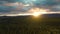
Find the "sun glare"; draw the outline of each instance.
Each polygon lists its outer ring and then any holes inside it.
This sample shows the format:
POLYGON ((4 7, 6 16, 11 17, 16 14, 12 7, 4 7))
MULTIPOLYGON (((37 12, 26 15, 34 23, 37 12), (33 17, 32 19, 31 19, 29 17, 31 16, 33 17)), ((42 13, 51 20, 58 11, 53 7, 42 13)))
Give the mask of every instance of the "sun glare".
POLYGON ((38 17, 40 15, 39 12, 35 12, 34 11, 33 16, 38 17))

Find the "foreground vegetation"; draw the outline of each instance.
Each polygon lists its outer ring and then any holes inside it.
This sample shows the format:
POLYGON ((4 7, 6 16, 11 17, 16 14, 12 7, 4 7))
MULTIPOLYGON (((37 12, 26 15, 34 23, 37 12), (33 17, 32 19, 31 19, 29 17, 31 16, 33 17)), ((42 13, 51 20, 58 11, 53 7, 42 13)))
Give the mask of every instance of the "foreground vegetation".
POLYGON ((20 16, 14 17, 10 17, 2 16, 4 17, 0 17, 0 34, 60 34, 60 17, 45 17, 41 16, 37 17, 29 16, 20 16))

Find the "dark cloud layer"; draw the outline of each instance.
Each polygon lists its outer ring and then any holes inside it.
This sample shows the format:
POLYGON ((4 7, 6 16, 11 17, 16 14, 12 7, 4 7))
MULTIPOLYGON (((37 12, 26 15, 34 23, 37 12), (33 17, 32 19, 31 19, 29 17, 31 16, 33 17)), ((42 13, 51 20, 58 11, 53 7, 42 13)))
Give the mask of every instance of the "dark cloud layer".
MULTIPOLYGON (((30 8, 24 7, 22 10, 17 10, 21 8, 18 8, 17 6, 13 5, 13 3, 19 2, 24 4, 29 4, 32 3, 33 5, 37 7, 45 6, 43 8, 48 8, 48 7, 51 7, 49 9, 53 10, 53 11, 58 11, 59 10, 60 11, 60 8, 59 7, 60 7, 60 0, 35 0, 35 1, 32 1, 32 0, 0 0, 0 13, 8 13, 11 12, 11 11, 14 12, 15 11, 16 13, 23 12, 26 10, 27 11, 28 9, 32 8, 31 6, 30 8), (10 3, 10 5, 13 5, 13 6, 6 6, 9 5, 8 3, 10 3), (59 6, 59 7, 56 6, 59 6), (18 9, 17 8, 18 8, 18 9)), ((21 6, 20 6, 21 7, 21 6)))

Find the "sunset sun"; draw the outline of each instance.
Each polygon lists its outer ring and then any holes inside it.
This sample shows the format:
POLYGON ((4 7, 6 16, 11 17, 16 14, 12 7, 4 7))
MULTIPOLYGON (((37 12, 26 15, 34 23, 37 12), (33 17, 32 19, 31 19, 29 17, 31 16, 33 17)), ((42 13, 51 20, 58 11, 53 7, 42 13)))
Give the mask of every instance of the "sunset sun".
POLYGON ((39 12, 35 12, 34 11, 33 16, 38 17, 40 15, 39 12))

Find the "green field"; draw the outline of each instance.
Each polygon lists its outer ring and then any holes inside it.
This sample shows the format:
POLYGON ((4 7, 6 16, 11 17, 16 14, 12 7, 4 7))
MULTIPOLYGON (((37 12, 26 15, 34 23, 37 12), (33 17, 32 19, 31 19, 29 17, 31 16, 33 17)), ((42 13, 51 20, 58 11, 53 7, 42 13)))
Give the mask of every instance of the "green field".
POLYGON ((58 17, 59 18, 55 17, 50 17, 52 18, 48 17, 45 17, 41 16, 37 17, 31 16, 23 16, 13 17, 9 17, 3 16, 5 17, 0 17, 0 34, 60 34, 60 18, 58 17))

